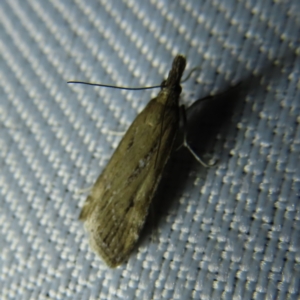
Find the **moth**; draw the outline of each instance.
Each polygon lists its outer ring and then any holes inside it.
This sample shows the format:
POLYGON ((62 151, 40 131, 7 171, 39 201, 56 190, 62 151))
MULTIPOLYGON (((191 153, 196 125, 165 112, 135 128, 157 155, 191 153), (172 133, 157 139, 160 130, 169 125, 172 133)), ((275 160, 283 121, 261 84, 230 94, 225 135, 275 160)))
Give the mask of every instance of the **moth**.
POLYGON ((79 219, 84 222, 85 227, 89 234, 91 248, 102 257, 108 266, 113 268, 118 266, 127 260, 137 241, 146 219, 151 201, 159 183, 165 166, 170 154, 179 126, 180 109, 179 98, 181 91, 180 81, 186 66, 185 56, 177 55, 174 60, 168 76, 161 84, 161 89, 157 96, 151 100, 141 113, 135 119, 122 139, 103 172, 98 178, 84 204, 79 219))

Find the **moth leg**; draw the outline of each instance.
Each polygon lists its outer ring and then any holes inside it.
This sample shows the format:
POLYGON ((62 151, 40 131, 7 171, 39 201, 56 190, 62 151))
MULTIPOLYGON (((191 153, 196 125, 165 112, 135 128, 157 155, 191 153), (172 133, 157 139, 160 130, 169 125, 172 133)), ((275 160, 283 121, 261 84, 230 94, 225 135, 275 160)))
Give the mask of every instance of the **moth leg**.
POLYGON ((90 193, 93 187, 93 185, 90 186, 85 188, 83 188, 76 190, 76 194, 79 194, 90 193))
POLYGON ((109 130, 107 130, 107 133, 111 135, 118 136, 124 136, 126 132, 127 131, 121 131, 121 132, 109 130))
MULTIPOLYGON (((188 143, 187 140, 187 120, 186 113, 184 105, 182 105, 181 107, 180 105, 180 110, 182 118, 183 124, 183 144, 181 144, 189 150, 189 151, 200 164, 207 168, 211 167, 216 165, 216 161, 212 163, 206 163, 202 160, 200 156, 195 153, 195 152, 188 143)), ((206 99, 205 97, 203 100, 206 99)))

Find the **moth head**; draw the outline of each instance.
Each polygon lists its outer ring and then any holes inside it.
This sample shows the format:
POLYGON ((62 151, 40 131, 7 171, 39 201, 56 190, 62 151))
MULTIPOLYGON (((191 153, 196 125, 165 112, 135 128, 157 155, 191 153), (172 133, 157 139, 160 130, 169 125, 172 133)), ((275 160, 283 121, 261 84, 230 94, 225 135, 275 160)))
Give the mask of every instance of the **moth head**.
POLYGON ((186 58, 182 55, 178 55, 174 58, 173 62, 171 71, 170 71, 167 79, 162 82, 161 87, 164 88, 180 88, 180 89, 179 93, 181 90, 180 84, 181 78, 185 69, 186 63, 186 58))

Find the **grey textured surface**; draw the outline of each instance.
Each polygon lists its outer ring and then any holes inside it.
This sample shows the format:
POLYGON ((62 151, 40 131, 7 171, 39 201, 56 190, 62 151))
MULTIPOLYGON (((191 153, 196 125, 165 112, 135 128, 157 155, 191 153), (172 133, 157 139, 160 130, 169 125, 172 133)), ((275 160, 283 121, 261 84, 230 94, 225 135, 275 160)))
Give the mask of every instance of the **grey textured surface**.
POLYGON ((299 299, 300 291, 300 101, 300 34, 300 1, 221 0, 209 1, 137 1, 75 1, 1 0, 0 5, 0 231, 0 299, 299 299), (201 67, 183 87, 182 102, 189 106, 196 99, 223 91, 238 82, 243 82, 230 96, 207 105, 207 113, 198 114, 197 109, 190 109, 192 143, 205 159, 213 157, 220 161, 216 167, 207 170, 195 163, 185 150, 178 151, 172 156, 156 198, 154 226, 148 226, 128 263, 112 271, 90 251, 87 237, 77 217, 87 195, 77 192, 93 184, 122 137, 112 133, 126 130, 136 115, 158 91, 133 92, 69 85, 65 82, 73 79, 127 86, 139 86, 159 84, 169 71, 173 57, 178 53, 186 54, 189 69, 197 65, 201 67))

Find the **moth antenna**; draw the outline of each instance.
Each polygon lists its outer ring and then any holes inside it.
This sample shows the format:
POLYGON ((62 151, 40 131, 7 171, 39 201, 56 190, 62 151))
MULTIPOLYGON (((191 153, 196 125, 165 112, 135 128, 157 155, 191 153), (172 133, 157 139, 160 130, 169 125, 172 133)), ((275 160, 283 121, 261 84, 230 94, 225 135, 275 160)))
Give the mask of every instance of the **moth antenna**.
POLYGON ((195 67, 191 69, 191 70, 185 78, 181 80, 181 84, 182 83, 186 82, 191 76, 192 74, 193 73, 198 70, 201 70, 201 67, 195 67))
POLYGON ((160 85, 144 87, 123 87, 111 85, 101 84, 95 83, 91 83, 79 81, 69 81, 66 83, 71 84, 83 84, 93 86, 103 87, 108 88, 112 88, 126 90, 145 90, 150 89, 161 88, 162 86, 160 85))

